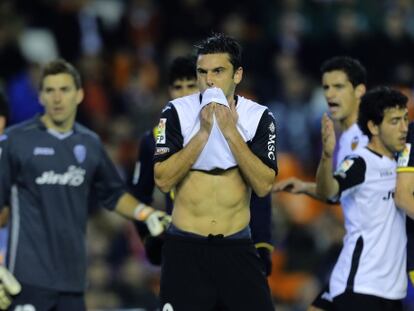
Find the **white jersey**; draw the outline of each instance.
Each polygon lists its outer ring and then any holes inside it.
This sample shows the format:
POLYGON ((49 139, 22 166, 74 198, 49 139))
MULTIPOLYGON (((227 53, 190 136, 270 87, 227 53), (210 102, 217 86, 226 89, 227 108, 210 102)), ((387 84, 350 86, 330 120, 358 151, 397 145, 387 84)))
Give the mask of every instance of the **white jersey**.
POLYGON ((358 125, 355 123, 342 133, 338 141, 338 145, 335 168, 338 168, 339 164, 341 164, 345 158, 347 156, 351 154, 358 148, 365 147, 368 143, 368 137, 362 133, 358 125))
POLYGON ((401 299, 405 297, 407 288, 406 265, 406 245, 405 216, 404 212, 396 208, 393 198, 396 184, 396 161, 375 153, 366 148, 360 148, 355 151, 354 155, 346 157, 335 174, 340 186, 340 201, 344 212, 346 232, 343 247, 330 279, 330 293, 333 298, 349 290, 356 293, 373 295, 388 299, 401 299))
MULTIPOLYGON (((201 99, 200 92, 192 95, 179 98, 172 101, 164 108, 157 131, 155 161, 162 161, 183 148, 187 145, 200 129, 200 121, 201 99)), ((252 152, 262 160, 269 167, 277 171, 276 156, 276 126, 273 116, 266 107, 240 96, 236 96, 236 108, 238 116, 237 128, 244 141, 246 142, 252 152)), ((207 142, 192 168, 193 170, 210 171, 217 169, 225 170, 230 168, 237 167, 237 162, 215 120, 207 142)))

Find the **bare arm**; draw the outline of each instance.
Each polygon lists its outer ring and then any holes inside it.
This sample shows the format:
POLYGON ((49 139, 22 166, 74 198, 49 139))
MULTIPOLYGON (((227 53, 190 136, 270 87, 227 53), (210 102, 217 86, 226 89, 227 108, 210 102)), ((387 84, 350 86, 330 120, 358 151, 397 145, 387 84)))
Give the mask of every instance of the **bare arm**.
POLYGON ((315 199, 322 200, 322 198, 317 195, 316 190, 316 183, 314 182, 307 182, 299 179, 295 177, 291 177, 276 183, 273 185, 272 192, 277 192, 284 191, 289 192, 293 194, 304 194, 309 196, 315 199))
POLYGON ((333 156, 335 145, 335 136, 333 123, 325 113, 322 119, 322 141, 323 147, 322 154, 317 171, 316 178, 316 194, 324 200, 327 200, 334 197, 338 194, 339 190, 339 185, 337 181, 333 176, 333 156))
POLYGON ((230 109, 222 105, 217 105, 216 108, 215 113, 218 124, 232 152, 245 179, 259 197, 263 197, 270 192, 275 178, 275 171, 263 163, 249 148, 238 131, 236 126, 237 122, 237 113, 234 104, 230 104, 230 109))
POLYGON ((200 114, 200 130, 190 141, 184 148, 167 159, 161 162, 157 162, 154 167, 155 184, 164 192, 168 192, 187 175, 187 174, 199 156, 208 140, 211 130, 213 122, 213 116, 215 107, 214 103, 203 108, 200 114))
POLYGON ((410 172, 399 172, 397 175, 397 184, 395 196, 395 202, 397 206, 405 211, 408 216, 414 219, 414 173, 410 172))

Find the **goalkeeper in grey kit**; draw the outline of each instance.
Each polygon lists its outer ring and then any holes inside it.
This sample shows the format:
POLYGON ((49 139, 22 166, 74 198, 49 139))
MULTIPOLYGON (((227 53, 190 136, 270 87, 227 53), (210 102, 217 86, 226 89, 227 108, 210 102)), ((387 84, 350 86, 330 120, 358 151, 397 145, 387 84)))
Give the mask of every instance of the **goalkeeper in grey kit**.
POLYGON ((164 213, 142 203, 126 192, 124 184, 96 134, 75 122, 76 110, 84 97, 79 74, 72 65, 63 60, 56 60, 47 64, 42 73, 39 92, 40 100, 45 108, 45 113, 16 126, 7 129, 0 139, 0 206, 11 206, 10 233, 6 266, 0 268, 0 309, 5 311, 9 306, 12 311, 16 306, 31 305, 38 311, 57 310, 61 311, 86 310, 84 299, 86 264, 85 237, 89 203, 92 195, 98 199, 100 205, 131 219, 145 222, 152 235, 160 235, 169 224, 169 217, 164 213))

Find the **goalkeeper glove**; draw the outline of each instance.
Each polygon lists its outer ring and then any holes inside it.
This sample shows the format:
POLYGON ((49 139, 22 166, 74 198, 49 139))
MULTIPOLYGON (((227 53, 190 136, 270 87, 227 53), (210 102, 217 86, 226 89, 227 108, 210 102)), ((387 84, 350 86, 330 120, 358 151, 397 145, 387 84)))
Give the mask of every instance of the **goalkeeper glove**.
POLYGON ((414 270, 410 270, 412 271, 409 271, 409 278, 411 282, 411 283, 414 287, 414 270))
POLYGON ((158 236, 164 232, 171 222, 171 217, 164 212, 157 210, 142 203, 140 203, 136 208, 134 212, 135 217, 137 220, 145 222, 152 237, 153 236, 158 236))
POLYGON ((7 309, 10 305, 12 301, 12 297, 11 296, 17 295, 21 290, 21 286, 20 284, 10 272, 4 266, 0 266, 0 310, 7 310, 7 309))

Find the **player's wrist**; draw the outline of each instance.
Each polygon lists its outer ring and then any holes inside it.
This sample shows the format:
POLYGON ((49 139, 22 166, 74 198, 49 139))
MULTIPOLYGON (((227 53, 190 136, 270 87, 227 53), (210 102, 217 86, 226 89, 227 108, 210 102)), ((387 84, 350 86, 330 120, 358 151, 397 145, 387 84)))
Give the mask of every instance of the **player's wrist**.
POLYGON ((134 210, 134 218, 139 221, 146 221, 148 218, 155 210, 151 207, 143 203, 139 203, 134 210))

